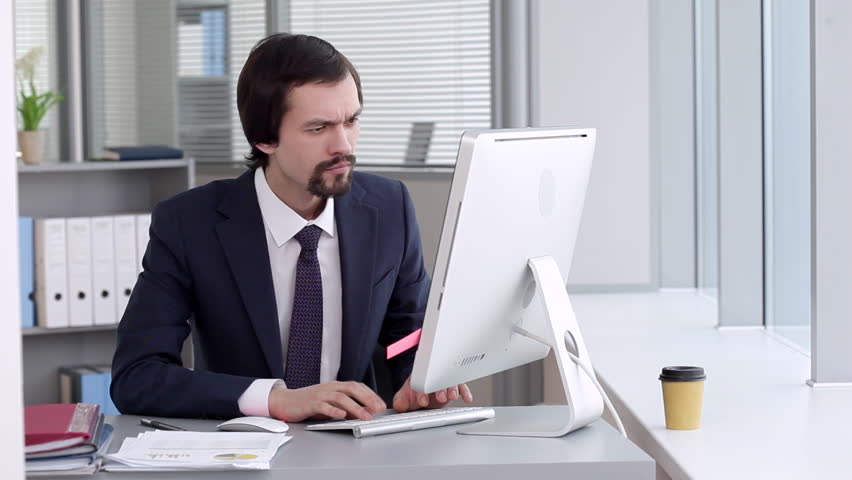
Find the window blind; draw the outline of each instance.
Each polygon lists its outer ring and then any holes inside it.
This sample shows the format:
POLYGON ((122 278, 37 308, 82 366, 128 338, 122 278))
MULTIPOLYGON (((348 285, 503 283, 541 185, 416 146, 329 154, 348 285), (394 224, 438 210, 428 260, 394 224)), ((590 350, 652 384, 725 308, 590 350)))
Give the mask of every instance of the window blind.
POLYGON ((112 0, 88 2, 87 7, 86 51, 87 61, 87 107, 89 145, 87 156, 98 156, 105 146, 138 145, 138 103, 136 98, 137 84, 136 11, 134 2, 120 2, 112 0))
POLYGON ((489 128, 491 124, 491 61, 490 2, 486 0, 408 0, 289 0, 291 32, 315 35, 330 42, 351 60, 361 75, 364 100, 360 138, 356 153, 361 163, 393 164, 423 161, 417 154, 419 145, 429 144, 424 156, 427 164, 454 164, 460 136, 464 130, 489 128), (431 132, 431 142, 424 141, 422 132, 431 132))
POLYGON ((240 72, 252 48, 255 44, 266 36, 266 0, 230 0, 229 5, 229 24, 228 29, 230 38, 228 66, 228 74, 230 81, 228 103, 231 113, 231 136, 232 152, 231 161, 243 161, 245 155, 249 153, 250 149, 243 132, 236 103, 236 88, 240 72))

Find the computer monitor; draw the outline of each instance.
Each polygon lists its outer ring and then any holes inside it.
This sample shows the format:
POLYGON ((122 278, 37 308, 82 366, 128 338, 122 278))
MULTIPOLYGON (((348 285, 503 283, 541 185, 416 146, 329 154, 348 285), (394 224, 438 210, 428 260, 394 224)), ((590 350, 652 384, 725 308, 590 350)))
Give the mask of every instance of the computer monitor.
POLYGON ((591 363, 565 289, 581 217, 597 134, 594 129, 536 128, 465 132, 462 136, 448 202, 419 346, 412 373, 412 387, 419 392, 432 392, 489 375, 544 358, 554 348, 568 404, 557 416, 550 412, 543 418, 526 418, 521 425, 504 425, 499 415, 459 432, 474 434, 537 436, 561 436, 601 417, 603 402, 592 378, 591 363), (571 353, 589 368, 586 374, 571 358, 571 353))

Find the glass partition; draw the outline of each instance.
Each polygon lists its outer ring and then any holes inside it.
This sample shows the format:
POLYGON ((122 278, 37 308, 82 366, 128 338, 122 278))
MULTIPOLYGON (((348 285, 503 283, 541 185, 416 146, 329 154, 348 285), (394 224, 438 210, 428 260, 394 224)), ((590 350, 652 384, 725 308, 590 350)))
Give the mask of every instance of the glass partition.
POLYGON ((695 46, 696 70, 695 75, 696 89, 696 178, 697 260, 697 286, 704 293, 715 298, 718 294, 718 135, 717 26, 716 3, 699 0, 694 1, 695 22, 695 46))
POLYGON ((811 129, 810 116, 810 3, 796 0, 765 0, 764 5, 764 91, 765 253, 765 302, 766 326, 805 350, 810 350, 810 250, 810 187, 811 129))

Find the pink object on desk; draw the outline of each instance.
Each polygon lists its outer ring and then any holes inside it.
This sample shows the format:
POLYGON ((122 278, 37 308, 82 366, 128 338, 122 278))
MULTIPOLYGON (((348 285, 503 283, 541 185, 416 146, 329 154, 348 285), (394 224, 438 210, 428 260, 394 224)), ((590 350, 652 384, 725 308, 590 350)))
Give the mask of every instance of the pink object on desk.
POLYGON ((386 350, 388 360, 418 345, 421 335, 422 329, 417 329, 412 333, 388 346, 386 350))

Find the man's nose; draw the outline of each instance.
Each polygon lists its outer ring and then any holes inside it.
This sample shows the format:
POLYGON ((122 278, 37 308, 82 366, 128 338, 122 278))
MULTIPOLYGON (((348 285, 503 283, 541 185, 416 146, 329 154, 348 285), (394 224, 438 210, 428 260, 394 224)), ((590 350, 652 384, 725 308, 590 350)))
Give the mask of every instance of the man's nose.
POLYGON ((334 128, 333 138, 329 146, 331 155, 347 155, 351 154, 353 148, 345 128, 341 125, 336 125, 334 128))

